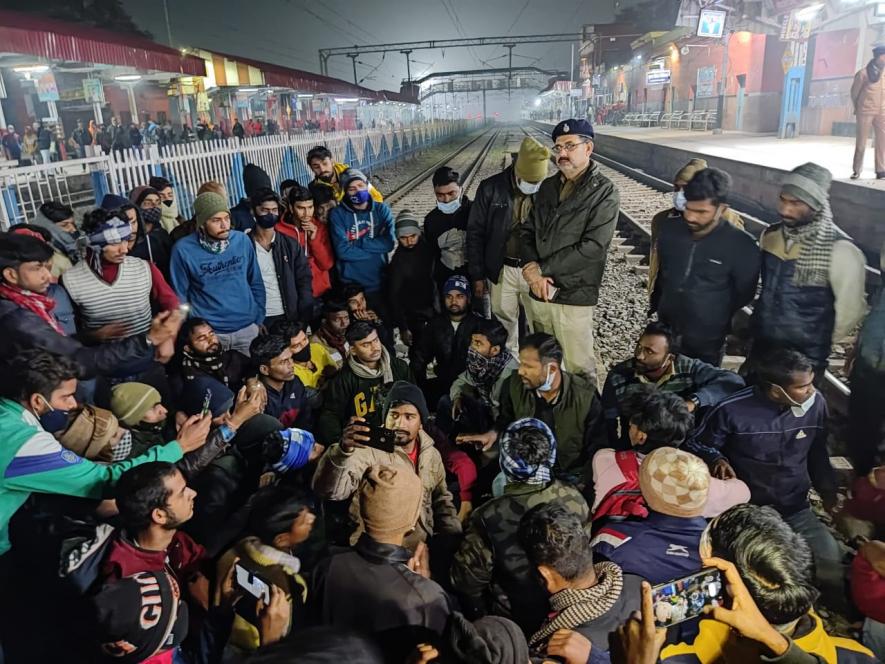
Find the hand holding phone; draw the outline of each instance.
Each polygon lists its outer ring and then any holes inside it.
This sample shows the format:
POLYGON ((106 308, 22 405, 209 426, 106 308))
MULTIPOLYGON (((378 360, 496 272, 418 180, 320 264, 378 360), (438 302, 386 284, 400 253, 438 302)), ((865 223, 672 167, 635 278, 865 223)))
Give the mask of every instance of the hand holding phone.
POLYGON ((210 413, 210 407, 211 403, 212 393, 211 389, 206 389, 202 407, 201 412, 201 417, 206 417, 206 415, 210 413))
POLYGON ((719 568, 709 567, 687 576, 652 587, 652 597, 656 627, 668 627, 696 617, 702 614, 706 607, 721 607, 725 603, 723 582, 719 568))
POLYGON ((395 431, 382 426, 373 426, 370 431, 369 438, 365 445, 388 453, 393 453, 396 447, 395 440, 395 431))
POLYGON ((253 572, 247 569, 239 561, 235 563, 236 584, 241 588, 254 597, 263 601, 266 605, 270 603, 271 593, 271 584, 258 576, 253 572))

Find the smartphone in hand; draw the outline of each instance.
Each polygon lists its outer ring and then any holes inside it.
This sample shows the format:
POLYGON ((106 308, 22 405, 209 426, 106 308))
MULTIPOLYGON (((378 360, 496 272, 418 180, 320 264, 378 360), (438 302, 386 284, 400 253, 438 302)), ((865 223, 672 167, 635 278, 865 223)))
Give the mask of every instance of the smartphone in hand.
POLYGON ((382 426, 371 426, 369 436, 370 440, 362 443, 366 446, 371 447, 389 453, 393 453, 396 447, 395 442, 395 431, 386 428, 382 426))
POLYGON ((256 574, 237 562, 235 565, 235 579, 238 586, 257 599, 262 599, 266 606, 270 601, 270 583, 260 577, 256 574))
POLYGON ((656 626, 665 628, 699 616, 706 606, 722 606, 725 602, 724 587, 719 569, 714 568, 704 568, 698 572, 652 587, 652 600, 656 626))

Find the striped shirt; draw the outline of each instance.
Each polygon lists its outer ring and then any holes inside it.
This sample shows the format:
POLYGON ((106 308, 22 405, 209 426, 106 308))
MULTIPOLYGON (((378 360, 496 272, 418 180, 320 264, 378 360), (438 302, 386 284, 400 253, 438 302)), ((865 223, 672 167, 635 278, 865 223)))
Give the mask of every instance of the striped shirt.
POLYGON ((63 275, 62 281, 77 309, 83 326, 88 329, 95 329, 117 321, 126 324, 129 334, 139 334, 149 331, 152 317, 150 297, 152 282, 150 268, 147 262, 131 256, 126 256, 118 271, 116 278, 111 284, 98 277, 85 261, 81 261, 63 275))

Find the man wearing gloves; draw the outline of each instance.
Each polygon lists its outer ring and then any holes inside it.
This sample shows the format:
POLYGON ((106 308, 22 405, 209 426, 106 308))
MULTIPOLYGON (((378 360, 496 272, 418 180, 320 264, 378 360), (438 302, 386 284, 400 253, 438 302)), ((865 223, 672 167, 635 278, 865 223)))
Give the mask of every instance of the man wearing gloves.
POLYGON ((192 315, 208 320, 224 350, 234 349, 248 356, 249 347, 265 318, 265 287, 253 245, 244 233, 232 229, 227 201, 218 194, 207 192, 198 196, 194 202, 197 231, 174 244, 170 269, 172 285, 181 301, 190 303, 192 315))
POLYGON ((329 221, 330 234, 337 261, 336 265, 341 280, 346 283, 355 283, 364 287, 370 308, 376 311, 383 309, 381 305, 384 270, 388 262, 388 255, 395 247, 393 216, 388 206, 372 198, 367 177, 357 169, 351 168, 341 174, 339 178, 345 194, 341 204, 332 210, 329 221))
POLYGON ((520 304, 524 308, 530 328, 532 319, 529 288, 521 273, 520 235, 517 230, 527 221, 537 191, 548 172, 550 151, 533 138, 527 137, 522 141, 516 163, 502 172, 481 182, 470 210, 467 229, 467 258, 469 275, 476 298, 486 294, 486 279, 491 283, 491 310, 507 330, 507 346, 513 356, 518 354, 519 332, 518 325, 520 304))
POLYGON ((570 119, 559 123, 553 130, 554 150, 560 173, 545 180, 536 194, 531 215, 519 228, 520 247, 524 278, 530 287, 533 300, 532 313, 534 327, 556 337, 562 345, 566 368, 571 372, 594 376, 596 371, 593 342, 593 308, 597 302, 608 251, 614 233, 619 211, 619 193, 592 160, 594 130, 588 121, 580 119, 570 119))

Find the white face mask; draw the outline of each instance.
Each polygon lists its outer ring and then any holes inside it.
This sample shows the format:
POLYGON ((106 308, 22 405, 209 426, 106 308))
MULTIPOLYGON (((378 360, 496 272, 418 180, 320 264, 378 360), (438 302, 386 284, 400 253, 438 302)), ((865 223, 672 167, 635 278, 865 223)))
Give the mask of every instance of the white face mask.
POLYGON ((672 197, 674 208, 680 211, 684 211, 686 204, 686 200, 684 192, 681 190, 672 192, 672 197))
POLYGON ((517 187, 523 194, 528 195, 532 195, 536 193, 539 189, 542 182, 534 183, 527 182, 517 178, 517 187))
POLYGON ((546 376, 545 381, 542 385, 537 388, 537 392, 548 392, 552 389, 553 385, 553 379, 555 374, 552 370, 552 365, 548 364, 547 368, 547 372, 546 376))
POLYGON ((456 198, 451 201, 447 202, 442 202, 438 201, 437 206, 440 211, 445 214, 453 214, 460 208, 461 204, 460 198, 456 198))
POLYGON ((795 404, 791 406, 791 411, 796 418, 804 416, 809 412, 815 401, 817 392, 815 390, 805 402, 800 403, 792 402, 795 404))

